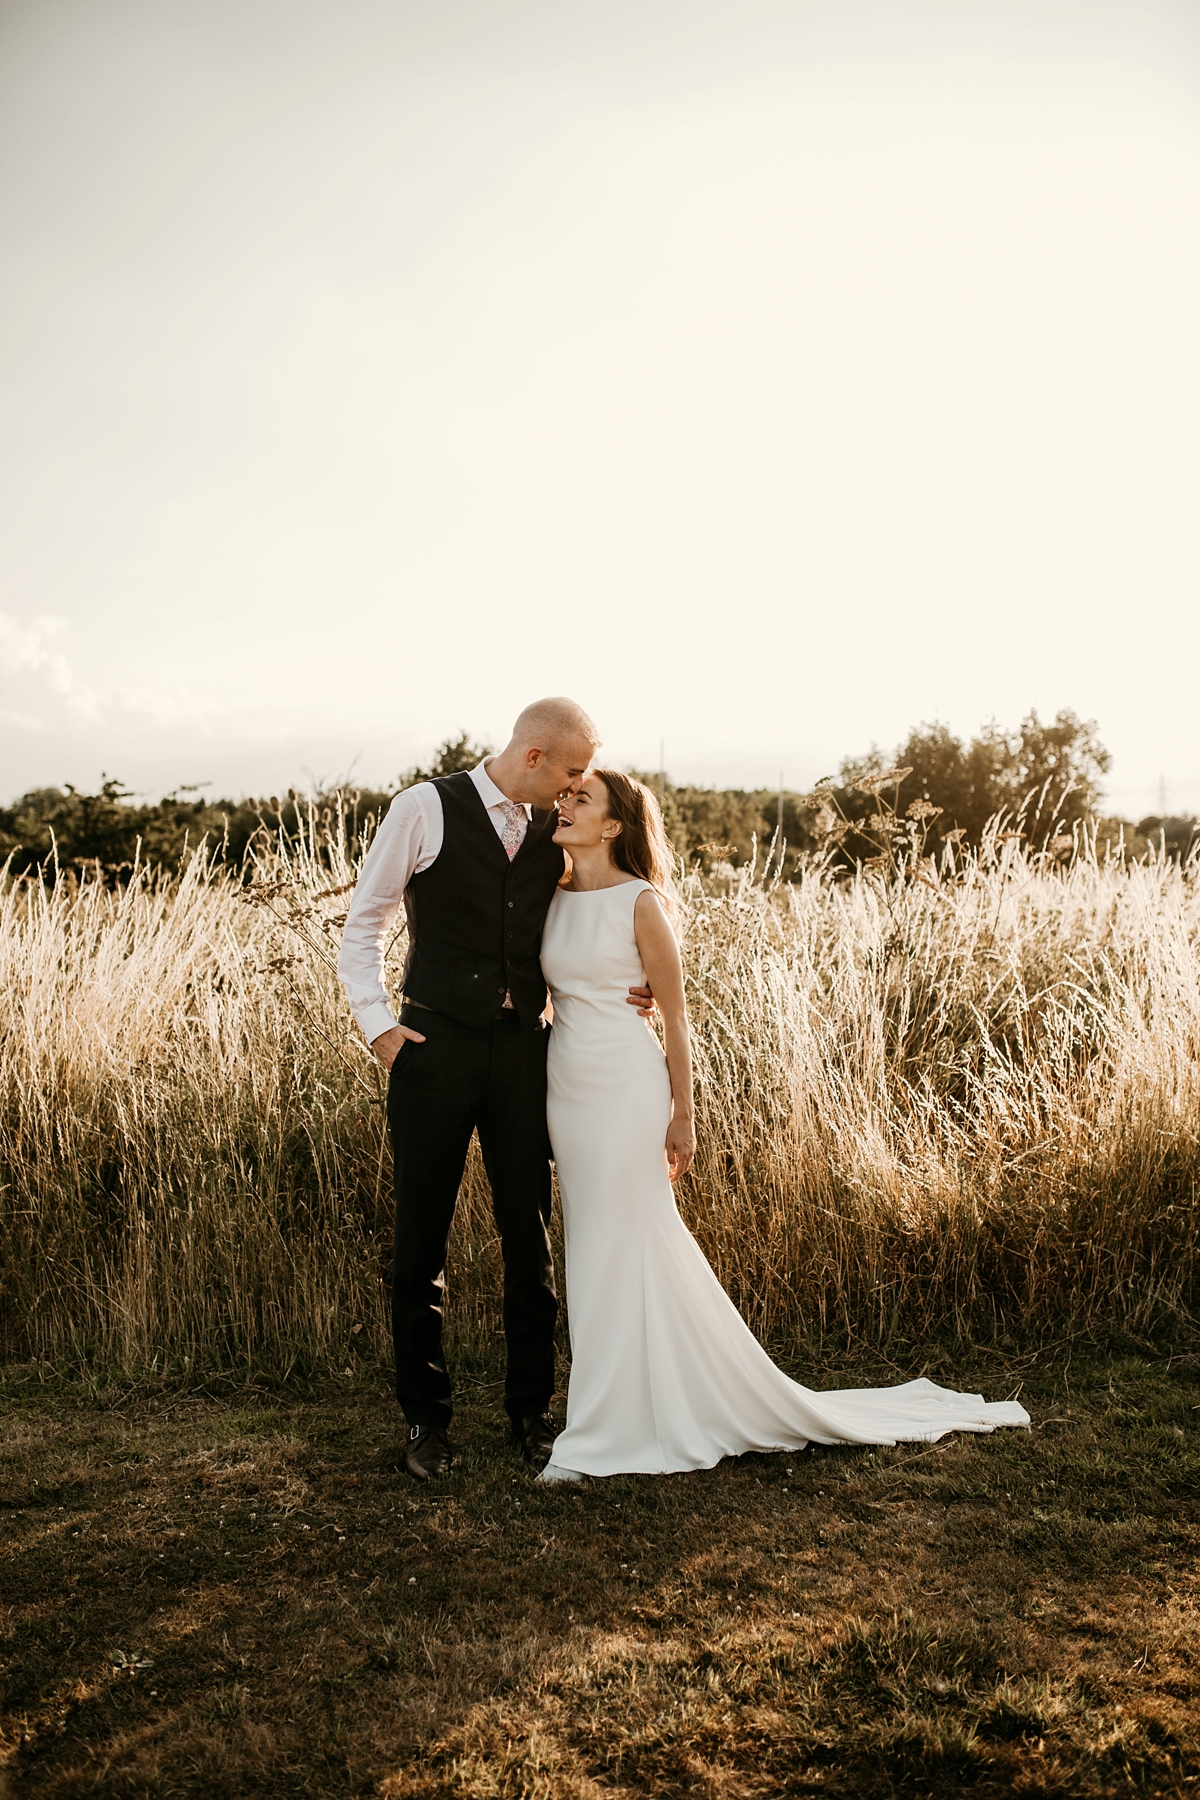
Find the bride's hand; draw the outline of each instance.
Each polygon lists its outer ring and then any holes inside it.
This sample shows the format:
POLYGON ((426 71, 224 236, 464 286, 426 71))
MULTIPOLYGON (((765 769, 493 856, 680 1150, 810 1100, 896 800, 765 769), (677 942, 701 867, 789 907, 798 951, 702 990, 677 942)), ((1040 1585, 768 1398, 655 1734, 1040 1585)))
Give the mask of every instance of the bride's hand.
POLYGON ((689 1119, 671 1119, 666 1139, 666 1152, 669 1177, 672 1183, 686 1173, 694 1158, 696 1149, 696 1138, 693 1122, 689 1119))

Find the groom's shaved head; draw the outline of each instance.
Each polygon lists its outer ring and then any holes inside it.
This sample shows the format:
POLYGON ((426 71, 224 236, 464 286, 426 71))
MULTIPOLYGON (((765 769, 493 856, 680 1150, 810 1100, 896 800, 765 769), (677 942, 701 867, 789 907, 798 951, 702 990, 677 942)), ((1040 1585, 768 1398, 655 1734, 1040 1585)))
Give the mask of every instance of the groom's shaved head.
POLYGON ((523 710, 516 721, 509 745, 487 765, 489 775, 508 799, 551 810, 562 793, 577 793, 600 740, 593 721, 577 703, 565 697, 552 697, 534 702, 523 710))
POLYGON ((577 703, 567 697, 550 697, 533 702, 520 713, 513 728, 512 746, 522 750, 537 748, 551 752, 573 740, 583 740, 594 750, 601 740, 593 721, 577 703))

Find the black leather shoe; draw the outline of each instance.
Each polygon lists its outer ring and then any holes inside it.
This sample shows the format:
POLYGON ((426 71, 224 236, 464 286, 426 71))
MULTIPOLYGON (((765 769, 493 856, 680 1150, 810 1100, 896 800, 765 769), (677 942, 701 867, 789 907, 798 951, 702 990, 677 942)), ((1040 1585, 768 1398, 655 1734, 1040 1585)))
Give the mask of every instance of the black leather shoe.
POLYGON ((513 1433, 526 1461, 539 1471, 544 1467, 549 1460, 558 1431, 550 1414, 546 1413, 512 1421, 513 1433))
POLYGON ((419 1480, 425 1482, 448 1473, 454 1461, 454 1454, 444 1427, 425 1427, 410 1425, 405 1458, 406 1471, 419 1480))

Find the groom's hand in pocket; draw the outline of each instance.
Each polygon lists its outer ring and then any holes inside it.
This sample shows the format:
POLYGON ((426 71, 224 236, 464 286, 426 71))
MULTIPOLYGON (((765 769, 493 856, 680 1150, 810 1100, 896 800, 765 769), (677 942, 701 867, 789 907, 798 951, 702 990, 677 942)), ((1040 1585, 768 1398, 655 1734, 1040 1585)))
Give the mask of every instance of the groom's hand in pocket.
POLYGON ((370 1047, 372 1052, 381 1063, 385 1070, 390 1070, 402 1045, 406 1040, 421 1043, 426 1040, 423 1035, 403 1025, 396 1025, 373 1039, 370 1047))
POLYGON ((652 990, 649 985, 638 987, 630 987, 627 997, 627 1003, 636 1007, 640 1017, 649 1018, 654 1014, 656 1007, 656 1001, 652 990))

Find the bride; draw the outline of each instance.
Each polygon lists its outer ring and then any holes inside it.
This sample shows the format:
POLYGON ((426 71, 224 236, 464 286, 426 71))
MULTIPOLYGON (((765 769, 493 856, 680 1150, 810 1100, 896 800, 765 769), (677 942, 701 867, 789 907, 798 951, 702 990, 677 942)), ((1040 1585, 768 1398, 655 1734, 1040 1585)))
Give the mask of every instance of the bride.
POLYGON ((690 1167, 695 1151, 689 1035, 680 955, 668 913, 672 857, 656 799, 642 784, 611 770, 591 772, 576 795, 561 798, 555 840, 570 853, 571 877, 553 896, 543 933, 541 961, 554 1006, 548 1058, 548 1123, 562 1198, 572 1365, 565 1427, 539 1480, 559 1481, 629 1472, 660 1473, 709 1468, 728 1455, 804 1448, 808 1442, 878 1444, 1029 1423, 1029 1414, 1015 1402, 989 1404, 922 1379, 893 1387, 816 1392, 791 1380, 772 1362, 725 1293, 677 1211, 671 1184, 690 1167), (651 985, 662 1016, 665 1055, 651 1029, 625 1002, 628 989, 651 985))

